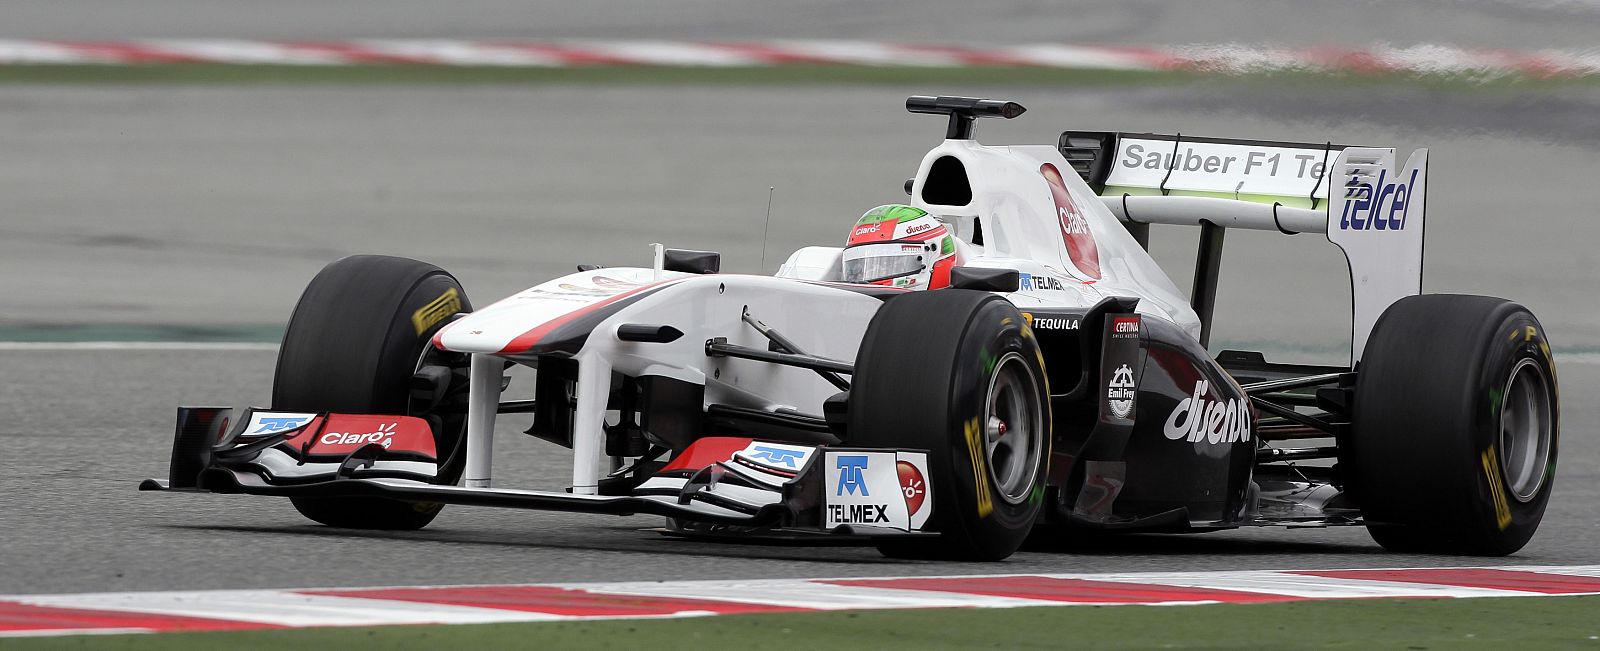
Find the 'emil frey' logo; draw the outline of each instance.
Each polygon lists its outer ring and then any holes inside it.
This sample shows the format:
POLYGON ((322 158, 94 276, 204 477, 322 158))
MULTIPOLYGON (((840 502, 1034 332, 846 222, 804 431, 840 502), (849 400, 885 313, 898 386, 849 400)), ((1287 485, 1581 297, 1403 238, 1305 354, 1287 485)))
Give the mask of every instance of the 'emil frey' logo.
POLYGON ((1339 225, 1340 230, 1401 230, 1405 229, 1408 210, 1413 198, 1412 191, 1416 186, 1419 169, 1412 169, 1408 178, 1403 183, 1396 180, 1385 183, 1388 170, 1381 170, 1375 183, 1358 182, 1360 177, 1351 176, 1351 184, 1346 186, 1347 198, 1339 225))
POLYGON ((1128 418, 1133 410, 1136 385, 1131 367, 1127 364, 1123 364, 1113 371, 1113 376, 1108 386, 1108 391, 1107 395, 1111 412, 1118 418, 1128 418))
POLYGON ((836 460, 836 466, 840 472, 836 495, 841 497, 847 493, 854 495, 859 487, 861 497, 870 496, 863 475, 868 463, 868 456, 838 456, 836 460))

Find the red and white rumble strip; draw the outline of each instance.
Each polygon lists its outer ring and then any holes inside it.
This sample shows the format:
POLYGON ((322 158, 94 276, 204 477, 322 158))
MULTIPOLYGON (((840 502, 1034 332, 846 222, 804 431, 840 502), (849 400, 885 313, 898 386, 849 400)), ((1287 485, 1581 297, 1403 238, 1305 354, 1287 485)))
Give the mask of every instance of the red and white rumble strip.
POLYGON ((1171 605, 1275 602, 1326 599, 1421 597, 1464 598, 1600 594, 1600 566, 1541 567, 1247 571, 1181 573, 1057 574, 891 578, 744 580, 594 583, 581 584, 147 592, 14 596, 0 596, 0 637, 411 624, 462 624, 600 619, 688 617, 724 614, 910 608, 995 608, 1078 605, 1171 605))
POLYGON ((209 39, 170 39, 104 42, 0 39, 0 64, 160 64, 193 63, 307 65, 413 64, 450 66, 569 67, 632 65, 692 67, 737 67, 818 64, 877 66, 979 67, 1006 66, 1097 70, 1200 70, 1232 73, 1289 70, 1310 70, 1358 73, 1394 72, 1428 74, 1578 76, 1600 75, 1600 51, 1462 49, 1444 45, 1378 46, 1367 48, 1287 48, 1241 44, 1206 44, 1159 48, 1120 47, 1041 43, 990 47, 832 40, 786 40, 746 42, 579 40, 541 41, 493 40, 381 39, 322 42, 209 39))

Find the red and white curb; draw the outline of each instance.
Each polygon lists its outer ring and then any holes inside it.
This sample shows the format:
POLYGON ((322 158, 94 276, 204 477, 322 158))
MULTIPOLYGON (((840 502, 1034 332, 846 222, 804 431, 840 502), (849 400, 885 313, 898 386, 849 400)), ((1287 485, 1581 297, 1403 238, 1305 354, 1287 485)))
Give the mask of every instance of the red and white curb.
POLYGON ((836 40, 785 40, 750 42, 575 40, 545 41, 412 39, 382 39, 318 42, 214 39, 172 39, 102 42, 0 39, 0 64, 162 64, 193 63, 301 65, 311 66, 389 64, 555 68, 630 65, 690 67, 762 67, 800 64, 947 67, 1028 67, 1095 70, 1196 70, 1233 73, 1296 70, 1374 73, 1563 76, 1600 76, 1600 50, 1558 50, 1518 51, 1460 48, 1446 45, 1378 46, 1367 48, 1287 48, 1230 43, 1151 48, 1039 43, 990 47, 836 40))
POLYGON ((1600 594, 1600 566, 1251 571, 1180 573, 1059 574, 890 578, 744 580, 591 583, 581 584, 149 592, 0 596, 0 637, 415 624, 465 624, 607 619, 693 617, 725 614, 919 608, 996 608, 1080 605, 1172 605, 1281 602, 1324 599, 1509 597, 1600 594))

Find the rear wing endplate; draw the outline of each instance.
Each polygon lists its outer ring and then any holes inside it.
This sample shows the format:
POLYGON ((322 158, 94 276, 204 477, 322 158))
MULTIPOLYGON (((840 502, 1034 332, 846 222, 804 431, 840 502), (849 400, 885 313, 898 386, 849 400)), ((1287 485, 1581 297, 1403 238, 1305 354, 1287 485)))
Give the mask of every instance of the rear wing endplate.
POLYGON ((1387 307, 1401 298, 1421 293, 1428 150, 1419 148, 1397 169, 1395 149, 1323 144, 1208 138, 1163 134, 1069 131, 1060 136, 1060 152, 1142 244, 1147 242, 1148 224, 1192 225, 1203 228, 1191 301, 1202 320, 1202 344, 1208 339, 1224 230, 1229 227, 1277 231, 1291 235, 1306 232, 1322 233, 1344 252, 1349 268, 1353 298, 1351 365, 1358 361, 1374 323, 1387 307))

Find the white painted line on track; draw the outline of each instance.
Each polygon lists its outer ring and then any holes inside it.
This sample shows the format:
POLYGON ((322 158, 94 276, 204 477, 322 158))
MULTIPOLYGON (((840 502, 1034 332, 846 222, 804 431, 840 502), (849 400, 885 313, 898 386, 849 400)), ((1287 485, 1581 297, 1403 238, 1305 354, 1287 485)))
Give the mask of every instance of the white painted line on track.
POLYGON ((315 595, 273 590, 142 593, 116 593, 25 597, 14 601, 37 606, 213 619, 292 627, 393 625, 398 624, 471 624, 560 620, 562 616, 543 613, 440 604, 315 595))
POLYGON ((1229 590, 1289 596, 1311 599, 1382 598, 1407 597, 1452 597, 1456 598, 1526 596, 1528 592, 1494 589, 1309 576, 1266 571, 1206 574, 1187 576, 1140 574, 1093 576, 1095 580, 1150 585, 1161 585, 1229 590))
MULTIPOLYGON (((790 580, 748 580, 744 581, 697 581, 694 586, 695 594, 727 601, 819 610, 838 610, 973 607, 995 608, 1043 605, 1038 600, 973 594, 834 585, 814 582, 797 582, 790 580)), ((619 584, 591 587, 588 592, 619 595, 663 597, 685 597, 684 586, 666 582, 619 584)))
POLYGON ((0 351, 60 352, 77 351, 276 351, 280 344, 259 342, 148 342, 126 341, 34 342, 0 341, 0 351))

